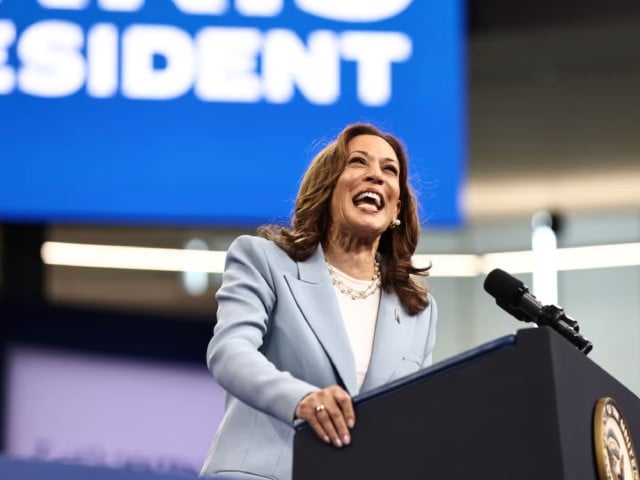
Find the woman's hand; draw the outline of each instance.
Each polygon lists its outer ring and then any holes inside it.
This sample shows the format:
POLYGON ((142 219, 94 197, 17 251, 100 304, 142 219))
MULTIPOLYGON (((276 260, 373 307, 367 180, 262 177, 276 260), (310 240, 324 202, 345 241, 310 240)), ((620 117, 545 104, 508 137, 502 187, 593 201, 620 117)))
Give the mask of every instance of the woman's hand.
POLYGON ((355 416, 351 399, 348 393, 338 385, 334 385, 314 392, 304 397, 297 406, 295 414, 297 418, 305 420, 309 423, 319 438, 327 443, 331 443, 338 448, 350 444, 351 438, 349 431, 355 424, 355 416))

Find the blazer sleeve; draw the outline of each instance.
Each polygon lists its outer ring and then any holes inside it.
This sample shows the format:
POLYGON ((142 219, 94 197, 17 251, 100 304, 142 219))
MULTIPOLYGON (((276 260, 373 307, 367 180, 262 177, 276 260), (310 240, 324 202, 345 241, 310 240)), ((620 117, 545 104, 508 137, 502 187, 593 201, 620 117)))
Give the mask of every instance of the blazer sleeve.
POLYGON ((222 285, 216 295, 218 306, 216 328, 207 350, 207 365, 217 381, 227 392, 252 407, 293 425, 295 410, 299 402, 304 396, 318 388, 276 368, 260 350, 268 330, 276 299, 271 267, 264 248, 266 240, 248 236, 241 236, 233 242, 228 251, 222 285))

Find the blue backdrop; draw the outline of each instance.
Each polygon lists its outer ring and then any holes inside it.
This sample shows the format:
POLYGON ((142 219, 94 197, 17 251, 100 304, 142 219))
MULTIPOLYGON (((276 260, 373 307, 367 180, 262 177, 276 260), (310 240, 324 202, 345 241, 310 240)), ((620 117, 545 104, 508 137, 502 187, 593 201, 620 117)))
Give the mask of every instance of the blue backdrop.
POLYGON ((289 219, 300 178, 313 155, 348 123, 368 120, 402 138, 409 151, 412 179, 422 206, 422 220, 432 225, 457 225, 461 220, 458 198, 465 171, 464 14, 461 0, 395 1, 242 0, 228 1, 172 0, 0 0, 0 220, 61 222, 249 225, 289 219))

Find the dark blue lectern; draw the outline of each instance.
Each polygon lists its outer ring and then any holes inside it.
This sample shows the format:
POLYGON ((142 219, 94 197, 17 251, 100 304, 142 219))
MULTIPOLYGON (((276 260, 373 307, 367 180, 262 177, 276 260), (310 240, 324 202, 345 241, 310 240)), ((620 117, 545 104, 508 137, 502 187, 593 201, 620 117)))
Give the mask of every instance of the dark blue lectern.
POLYGON ((357 422, 350 447, 338 449, 321 442, 307 425, 300 426, 294 438, 294 480, 332 480, 360 478, 370 480, 411 479, 466 480, 470 478, 514 480, 565 479, 598 480, 594 442, 594 409, 599 398, 613 397, 626 418, 631 432, 640 440, 640 399, 629 390, 551 329, 544 327, 518 331, 516 336, 506 337, 355 399, 357 422))

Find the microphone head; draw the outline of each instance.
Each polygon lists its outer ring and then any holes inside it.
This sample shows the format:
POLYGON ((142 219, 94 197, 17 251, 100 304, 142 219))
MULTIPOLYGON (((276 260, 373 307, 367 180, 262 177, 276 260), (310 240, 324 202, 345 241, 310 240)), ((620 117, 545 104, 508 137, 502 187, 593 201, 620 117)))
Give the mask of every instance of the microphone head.
POLYGON ((528 290, 526 286, 519 280, 503 270, 498 268, 491 271, 487 276, 484 283, 484 287, 485 291, 495 298, 500 303, 505 303, 510 304, 513 300, 528 290))

